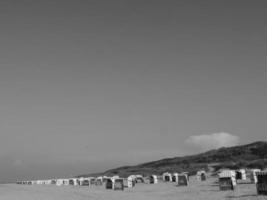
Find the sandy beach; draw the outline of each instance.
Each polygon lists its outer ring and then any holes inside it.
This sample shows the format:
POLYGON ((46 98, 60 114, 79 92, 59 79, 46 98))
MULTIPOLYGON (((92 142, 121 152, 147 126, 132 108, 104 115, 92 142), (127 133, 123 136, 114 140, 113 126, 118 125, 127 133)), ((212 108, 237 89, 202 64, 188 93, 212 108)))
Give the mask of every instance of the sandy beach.
POLYGON ((103 186, 93 186, 89 187, 81 186, 66 186, 44 185, 26 185, 6 184, 0 185, 0 200, 56 200, 60 199, 69 200, 91 200, 115 200, 119 199, 136 200, 172 200, 176 199, 183 200, 213 200, 230 199, 253 200, 262 200, 266 199, 266 196, 258 196, 256 192, 256 185, 248 182, 242 184, 238 184, 235 191, 220 191, 218 185, 214 183, 217 178, 210 178, 204 182, 197 181, 195 177, 191 177, 189 186, 185 187, 178 187, 173 183, 160 182, 157 184, 138 184, 133 188, 127 188, 123 191, 106 190, 103 186))

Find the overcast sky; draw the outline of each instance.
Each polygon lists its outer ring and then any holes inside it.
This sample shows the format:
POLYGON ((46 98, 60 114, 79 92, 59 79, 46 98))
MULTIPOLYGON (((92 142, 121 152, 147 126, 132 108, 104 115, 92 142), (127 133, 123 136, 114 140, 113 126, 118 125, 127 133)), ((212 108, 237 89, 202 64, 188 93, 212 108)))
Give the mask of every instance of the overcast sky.
POLYGON ((191 154, 218 147, 249 143, 260 140, 266 140, 267 116, 267 1, 222 1, 213 0, 207 1, 164 1, 126 0, 116 1, 82 0, 22 1, 2 0, 0 6, 0 181, 12 181, 18 179, 28 179, 72 176, 84 173, 97 172, 124 165, 135 164, 162 158, 191 154))

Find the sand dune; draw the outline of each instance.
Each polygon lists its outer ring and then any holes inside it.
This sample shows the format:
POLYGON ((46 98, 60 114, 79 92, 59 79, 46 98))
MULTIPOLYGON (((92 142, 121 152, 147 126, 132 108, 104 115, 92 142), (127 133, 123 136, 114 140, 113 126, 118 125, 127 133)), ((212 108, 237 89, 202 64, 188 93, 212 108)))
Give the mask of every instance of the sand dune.
POLYGON ((117 191, 107 190, 102 186, 81 187, 77 186, 65 186, 43 185, 26 185, 6 184, 0 185, 0 199, 3 200, 73 200, 113 200, 165 200, 213 200, 230 199, 253 200, 262 200, 266 199, 266 196, 257 196, 256 191, 256 185, 248 183, 244 184, 238 184, 238 185, 235 191, 219 191, 218 185, 214 184, 215 178, 210 178, 205 182, 199 182, 193 176, 190 180, 190 185, 187 187, 178 187, 171 183, 165 183, 161 182, 155 185, 143 184, 138 184, 133 188, 127 188, 123 191, 117 191))

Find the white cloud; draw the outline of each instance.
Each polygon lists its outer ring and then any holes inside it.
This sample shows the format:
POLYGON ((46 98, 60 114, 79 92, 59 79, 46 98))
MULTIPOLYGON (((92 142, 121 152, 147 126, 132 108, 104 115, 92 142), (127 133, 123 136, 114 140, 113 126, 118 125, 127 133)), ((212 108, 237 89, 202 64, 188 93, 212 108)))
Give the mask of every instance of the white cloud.
POLYGON ((189 137, 185 142, 186 144, 202 149, 200 150, 205 150, 216 149, 222 147, 228 147, 238 145, 240 140, 238 136, 233 135, 229 133, 222 132, 220 133, 216 133, 200 135, 194 135, 189 137))

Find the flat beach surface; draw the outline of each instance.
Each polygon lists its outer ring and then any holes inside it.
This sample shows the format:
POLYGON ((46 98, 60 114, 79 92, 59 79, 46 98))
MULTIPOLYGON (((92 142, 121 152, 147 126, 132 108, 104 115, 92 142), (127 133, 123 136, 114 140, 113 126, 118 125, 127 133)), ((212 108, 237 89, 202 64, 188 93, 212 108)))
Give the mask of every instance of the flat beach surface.
POLYGON ((102 186, 92 186, 88 187, 82 186, 66 186, 44 185, 28 185, 6 184, 0 185, 0 200, 77 200, 152 200, 213 200, 230 199, 253 200, 266 200, 267 196, 258 196, 256 192, 256 185, 248 182, 238 185, 235 191, 220 191, 218 186, 215 182, 217 178, 210 178, 204 182, 197 181, 194 177, 190 177, 189 186, 185 187, 181 186, 177 187, 175 183, 168 183, 160 182, 157 184, 138 184, 133 188, 127 188, 123 191, 117 191, 107 190, 102 186))

